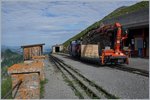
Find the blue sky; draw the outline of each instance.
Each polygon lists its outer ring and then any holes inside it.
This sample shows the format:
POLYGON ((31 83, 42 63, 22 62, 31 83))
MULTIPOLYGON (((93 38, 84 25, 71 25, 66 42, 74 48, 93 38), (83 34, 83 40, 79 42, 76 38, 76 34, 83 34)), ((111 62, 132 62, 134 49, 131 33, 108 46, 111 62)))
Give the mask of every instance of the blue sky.
POLYGON ((117 8, 122 6, 126 6, 134 4, 138 2, 139 1, 121 1, 123 0, 118 1, 110 0, 111 1, 93 0, 2 0, 1 5, 1 10, 2 10, 1 14, 1 18, 2 22, 1 25, 2 33, 1 38, 2 36, 2 42, 1 40, 2 45, 13 46, 19 46, 29 44, 44 43, 49 47, 55 44, 60 44, 64 42, 78 33, 83 30, 90 25, 97 21, 101 19, 117 8))

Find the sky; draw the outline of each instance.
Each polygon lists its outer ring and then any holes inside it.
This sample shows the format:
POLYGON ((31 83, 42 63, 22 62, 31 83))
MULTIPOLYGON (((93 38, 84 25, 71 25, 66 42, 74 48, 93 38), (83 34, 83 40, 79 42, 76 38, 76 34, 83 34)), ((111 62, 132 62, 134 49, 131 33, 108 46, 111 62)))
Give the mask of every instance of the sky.
POLYGON ((13 46, 17 46, 33 44, 45 43, 47 47, 51 47, 52 45, 65 43, 65 41, 77 34, 89 26, 97 21, 98 21, 119 7, 124 6, 129 6, 138 2, 134 0, 130 1, 121 1, 123 0, 118 1, 110 0, 111 1, 93 0, 2 0, 1 5, 1 36, 2 40, 1 43, 2 45, 13 46))

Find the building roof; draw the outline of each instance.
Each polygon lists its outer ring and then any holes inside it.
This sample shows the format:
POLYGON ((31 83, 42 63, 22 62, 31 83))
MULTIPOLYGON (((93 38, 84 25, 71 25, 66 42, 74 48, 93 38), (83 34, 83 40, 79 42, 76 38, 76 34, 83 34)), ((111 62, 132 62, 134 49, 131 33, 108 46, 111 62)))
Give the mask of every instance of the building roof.
POLYGON ((21 48, 32 47, 37 46, 41 46, 46 44, 44 43, 42 44, 37 44, 27 45, 21 46, 21 48))
POLYGON ((57 45, 53 45, 52 47, 63 46, 62 44, 55 44, 57 45))

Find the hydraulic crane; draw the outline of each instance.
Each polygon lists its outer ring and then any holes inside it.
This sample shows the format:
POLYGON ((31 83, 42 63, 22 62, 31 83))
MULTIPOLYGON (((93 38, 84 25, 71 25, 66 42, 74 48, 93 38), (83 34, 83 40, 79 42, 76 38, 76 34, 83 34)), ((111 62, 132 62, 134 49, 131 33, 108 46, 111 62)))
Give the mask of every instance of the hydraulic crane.
POLYGON ((114 42, 114 47, 111 49, 103 49, 102 51, 102 55, 101 53, 100 59, 102 64, 110 63, 119 64, 124 63, 128 64, 129 63, 128 58, 128 56, 123 53, 121 49, 122 43, 126 38, 127 40, 127 33, 125 34, 121 33, 124 31, 122 31, 122 27, 120 23, 116 23, 112 26, 113 25, 106 26, 102 28, 101 29, 100 31, 104 32, 108 32, 108 30, 114 30, 112 31, 116 30, 117 31, 110 34, 115 34, 114 36, 115 40, 111 42, 114 42))

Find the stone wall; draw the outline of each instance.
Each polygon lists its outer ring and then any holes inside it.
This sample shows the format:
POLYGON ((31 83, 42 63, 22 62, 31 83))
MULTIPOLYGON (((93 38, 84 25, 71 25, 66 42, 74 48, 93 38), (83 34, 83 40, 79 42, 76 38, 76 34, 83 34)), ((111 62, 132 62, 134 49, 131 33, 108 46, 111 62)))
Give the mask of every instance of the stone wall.
POLYGON ((13 74, 11 75, 12 81, 12 86, 16 85, 20 78, 21 79, 23 80, 20 86, 13 91, 12 96, 13 97, 15 97, 15 99, 36 99, 40 98, 40 82, 39 73, 28 73, 26 74, 23 73, 19 74, 13 74))
POLYGON ((41 80, 45 80, 44 67, 43 59, 38 59, 40 58, 44 58, 42 57, 37 57, 37 58, 31 61, 27 61, 23 63, 17 64, 15 64, 9 68, 8 67, 8 72, 11 76, 12 82, 12 87, 14 87, 21 79, 22 83, 20 85, 13 90, 12 97, 14 97, 16 99, 39 99, 40 97, 40 82, 41 80))

